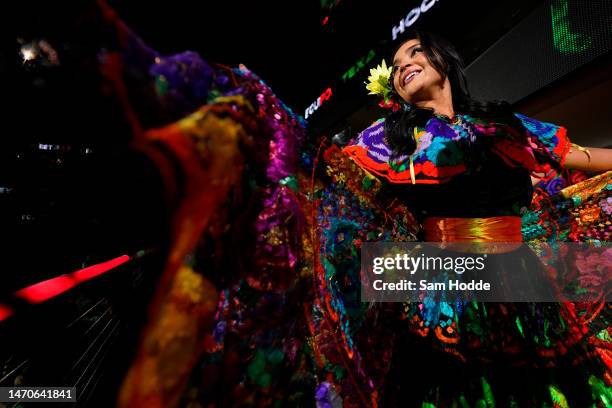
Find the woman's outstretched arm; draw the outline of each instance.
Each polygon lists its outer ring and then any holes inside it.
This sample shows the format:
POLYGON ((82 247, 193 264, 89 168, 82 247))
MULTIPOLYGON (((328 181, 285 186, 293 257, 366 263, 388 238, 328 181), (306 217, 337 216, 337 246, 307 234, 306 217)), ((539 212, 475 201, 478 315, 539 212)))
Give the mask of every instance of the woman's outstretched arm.
POLYGON ((581 147, 573 144, 566 158, 564 165, 565 168, 580 170, 590 172, 604 172, 612 169, 612 149, 585 147, 581 147))

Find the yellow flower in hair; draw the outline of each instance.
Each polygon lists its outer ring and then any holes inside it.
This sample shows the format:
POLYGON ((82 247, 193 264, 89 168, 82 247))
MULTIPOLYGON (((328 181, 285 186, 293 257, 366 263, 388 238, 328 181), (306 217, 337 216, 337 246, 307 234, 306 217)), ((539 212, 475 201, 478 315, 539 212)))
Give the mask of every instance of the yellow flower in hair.
POLYGON ((376 67, 377 68, 370 69, 370 75, 368 78, 368 82, 366 82, 366 89, 370 91, 369 94, 372 95, 379 95, 383 97, 386 103, 387 102, 391 93, 391 88, 389 82, 390 78, 392 74, 392 67, 387 67, 385 60, 383 59, 381 64, 376 67))

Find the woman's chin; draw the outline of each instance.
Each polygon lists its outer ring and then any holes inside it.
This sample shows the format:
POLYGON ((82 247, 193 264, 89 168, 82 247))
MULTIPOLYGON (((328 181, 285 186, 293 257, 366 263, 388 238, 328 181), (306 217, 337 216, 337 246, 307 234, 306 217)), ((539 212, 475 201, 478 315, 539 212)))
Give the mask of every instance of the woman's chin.
POLYGON ((399 95, 406 101, 413 104, 418 102, 421 98, 421 94, 423 94, 423 88, 422 84, 411 83, 407 84, 402 89, 402 93, 399 95))

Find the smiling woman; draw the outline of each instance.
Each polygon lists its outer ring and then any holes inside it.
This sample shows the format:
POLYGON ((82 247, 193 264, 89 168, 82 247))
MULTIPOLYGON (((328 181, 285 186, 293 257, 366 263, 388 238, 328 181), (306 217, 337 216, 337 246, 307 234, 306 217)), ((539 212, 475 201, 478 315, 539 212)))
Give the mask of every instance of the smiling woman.
MULTIPOLYGON (((389 79, 392 93, 400 103, 404 105, 404 110, 388 116, 385 128, 390 145, 397 151, 404 151, 416 141, 411 141, 415 128, 407 125, 412 122, 423 121, 428 113, 456 119, 456 114, 467 114, 476 118, 489 119, 502 122, 519 129, 523 127, 515 118, 510 105, 504 102, 484 103, 473 100, 469 92, 461 58, 453 47, 443 39, 430 33, 411 31, 394 51, 393 58, 392 73, 389 79)), ((612 169, 612 149, 584 148, 573 144, 574 148, 568 152, 563 163, 566 168, 600 172, 612 169)))
MULTIPOLYGON (((612 170, 612 155, 609 149, 582 148, 571 143, 564 127, 542 122, 514 112, 510 104, 503 102, 478 102, 470 96, 460 56, 451 44, 433 34, 414 31, 407 34, 394 51, 391 70, 379 69, 373 73, 368 89, 394 103, 395 110, 360 133, 343 151, 364 170, 376 176, 383 186, 378 197, 385 202, 401 202, 412 212, 421 227, 419 238, 429 242, 521 242, 534 236, 523 226, 528 222, 549 230, 540 239, 603 241, 610 240, 610 212, 606 208, 612 184, 612 172, 573 186, 572 190, 547 198, 553 208, 549 213, 533 212, 528 220, 533 197, 531 176, 546 180, 557 177, 568 167, 594 171, 612 170), (566 214, 568 207, 579 213, 581 204, 589 217, 566 214), (572 224, 564 234, 557 221, 572 224), (386 88, 382 79, 388 73, 386 88)), ((400 405, 409 391, 417 406, 463 406, 468 393, 475 398, 484 387, 488 389, 487 406, 493 399, 502 406, 547 406, 549 397, 571 401, 570 406, 585 406, 592 403, 589 384, 597 382, 599 376, 609 375, 608 358, 593 358, 589 336, 574 337, 573 330, 588 333, 587 323, 570 316, 578 306, 567 304, 530 304, 526 305, 429 302, 405 305, 401 318, 410 329, 398 328, 400 336, 382 394, 384 403, 389 406, 400 405), (469 374, 462 380, 437 375, 453 364, 459 360, 457 369, 469 374), (418 384, 406 378, 405 368, 415 361, 422 361, 418 384), (576 364, 569 375, 561 369, 544 371, 540 367, 563 367, 576 364), (528 377, 522 376, 515 360, 532 369, 528 377), (504 382, 513 377, 521 378, 521 385, 505 387, 504 382), (571 384, 562 391, 553 384, 571 384)), ((500 282, 509 281, 509 277, 523 276, 528 283, 545 276, 541 269, 524 266, 536 255, 528 251, 521 255, 490 254, 490 258, 498 262, 500 282)))
POLYGON ((436 67, 434 63, 442 67, 442 63, 439 59, 439 54, 433 53, 428 57, 420 40, 415 38, 404 42, 395 53, 392 71, 392 79, 393 86, 398 95, 406 102, 413 103, 420 107, 434 109, 437 113, 451 117, 453 116, 451 86, 448 76, 444 75, 444 71, 436 67), (431 63, 429 58, 436 62, 431 63))

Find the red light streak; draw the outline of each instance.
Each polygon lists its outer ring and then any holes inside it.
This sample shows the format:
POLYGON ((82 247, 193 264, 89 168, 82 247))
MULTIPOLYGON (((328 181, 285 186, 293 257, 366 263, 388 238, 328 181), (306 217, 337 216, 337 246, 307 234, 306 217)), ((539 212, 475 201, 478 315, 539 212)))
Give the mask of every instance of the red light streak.
MULTIPOLYGON (((127 255, 123 255, 114 259, 85 268, 80 270, 43 281, 32 285, 15 292, 15 296, 23 299, 31 303, 36 304, 46 301, 63 293, 82 283, 102 274, 126 262, 131 258, 127 255)), ((2 310, 0 307, 0 320, 2 320, 2 310)))
POLYGON ((12 309, 10 307, 0 304, 0 321, 1 321, 11 316, 13 313, 12 309))

